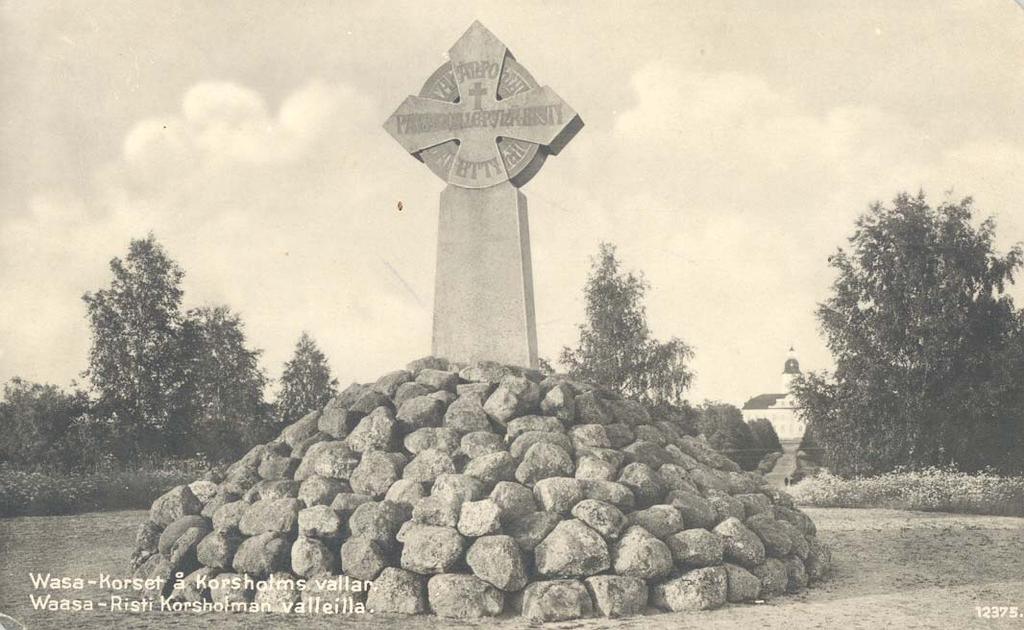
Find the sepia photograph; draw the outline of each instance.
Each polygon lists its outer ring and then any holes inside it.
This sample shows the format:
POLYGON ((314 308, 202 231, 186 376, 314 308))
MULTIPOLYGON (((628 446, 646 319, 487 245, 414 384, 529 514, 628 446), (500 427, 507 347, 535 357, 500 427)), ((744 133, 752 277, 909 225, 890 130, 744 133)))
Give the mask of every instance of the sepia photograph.
POLYGON ((0 0, 0 630, 441 629, 1024 628, 1024 228, 1024 0, 883 1, 457 0, 0 0))

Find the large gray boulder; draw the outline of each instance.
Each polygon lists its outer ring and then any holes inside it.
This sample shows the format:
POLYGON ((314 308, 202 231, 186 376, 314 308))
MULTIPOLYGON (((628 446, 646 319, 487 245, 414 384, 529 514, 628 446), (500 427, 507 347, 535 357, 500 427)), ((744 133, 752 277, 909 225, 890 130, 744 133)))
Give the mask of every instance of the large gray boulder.
POLYGON ((354 537, 363 536, 377 541, 386 549, 393 548, 395 541, 395 536, 405 519, 405 511, 398 505, 388 501, 376 502, 371 501, 360 505, 354 510, 349 518, 348 525, 350 535, 354 537))
POLYGON ((799 557, 792 556, 784 560, 787 572, 787 584, 786 591, 790 593, 797 593, 807 588, 809 583, 808 575, 804 564, 799 557))
POLYGON ((150 520, 161 527, 165 527, 184 516, 197 515, 201 512, 203 505, 187 485, 181 485, 172 489, 154 501, 150 510, 150 520))
POLYGON ((414 572, 387 566, 373 583, 367 597, 366 604, 367 609, 377 612, 388 613, 419 614, 427 611, 426 590, 424 577, 414 572))
POLYGON ((459 452, 470 459, 474 459, 481 456, 505 450, 505 446, 500 436, 496 434, 485 431, 473 431, 462 436, 460 443, 460 447, 459 452))
POLYGON ((446 409, 443 402, 427 395, 410 399, 402 404, 396 415, 400 431, 404 433, 410 433, 420 428, 437 426, 441 425, 446 409))
POLYGON ((370 450, 391 450, 395 442, 398 423, 390 409, 382 406, 375 409, 368 415, 361 419, 355 429, 347 436, 346 441, 349 446, 357 452, 364 453, 370 450))
POLYGON ((461 503, 458 499, 448 496, 429 496, 421 499, 413 506, 412 521, 419 524, 447 527, 453 528, 457 527, 461 510, 461 503))
POLYGON ((517 519, 536 511, 538 507, 533 492, 523 484, 507 481, 500 481, 494 487, 489 496, 500 508, 502 523, 517 519))
POLYGON ((534 444, 527 450, 515 471, 515 478, 522 484, 533 486, 537 481, 551 477, 572 476, 575 470, 575 466, 569 453, 557 445, 546 442, 539 442, 534 444))
POLYGON ((618 477, 618 467, 613 463, 588 455, 577 459, 574 476, 579 479, 612 481, 618 477))
POLYGON ((266 532, 251 537, 242 542, 233 558, 232 567, 236 572, 249 575, 257 579, 267 578, 273 572, 289 569, 291 545, 285 536, 279 532, 266 532))
POLYGON ((804 563, 808 578, 810 583, 816 582, 826 579, 830 575, 832 562, 831 551, 829 547, 815 538, 813 538, 809 541, 809 551, 804 563))
POLYGON ((606 401, 598 397, 595 392, 591 391, 576 396, 574 400, 576 413, 576 421, 581 424, 611 424, 614 420, 610 409, 606 401))
POLYGON ((449 391, 455 394, 459 379, 457 372, 431 368, 426 368, 417 373, 415 381, 433 391, 442 390, 449 391))
POLYGON ((730 517, 715 527, 713 531, 722 537, 724 550, 723 557, 728 561, 746 568, 751 569, 763 563, 765 556, 765 550, 760 538, 737 519, 730 517))
POLYGON ((408 434, 404 439, 404 447, 408 452, 415 454, 428 449, 436 449, 452 455, 460 448, 460 434, 450 427, 425 427, 408 434))
POLYGON ((497 588, 473 575, 459 574, 439 574, 430 578, 427 585, 429 606, 440 617, 469 618, 493 617, 500 615, 504 607, 504 594, 497 588))
POLYGON ((647 604, 649 594, 647 582, 641 578, 617 575, 597 575, 586 578, 585 583, 590 595, 596 612, 608 618, 615 618, 639 615, 643 614, 647 604))
POLYGON ((299 536, 291 546, 291 567, 293 572, 300 576, 308 578, 314 576, 329 574, 338 571, 338 557, 336 552, 331 549, 321 541, 317 539, 303 536, 299 536))
POLYGON ((215 530, 204 537, 197 547, 197 561, 207 567, 222 570, 230 570, 233 565, 234 557, 242 541, 241 537, 234 533, 222 530, 215 530))
POLYGON ((329 406, 322 412, 318 418, 317 427, 319 432, 323 433, 335 439, 342 439, 346 437, 351 430, 365 413, 361 411, 351 410, 335 406, 333 407, 329 406))
POLYGON ((399 386, 393 399, 396 406, 399 407, 410 399, 431 394, 432 390, 418 383, 412 382, 407 382, 399 386))
POLYGON ((631 526, 612 547, 612 556, 613 568, 616 574, 650 580, 655 580, 668 575, 673 567, 672 553, 667 545, 640 526, 631 526))
POLYGON ((559 419, 564 425, 568 425, 575 421, 576 411, 575 397, 570 387, 564 384, 558 384, 548 390, 541 402, 541 412, 548 416, 553 416, 559 419))
POLYGON ((171 548, 178 539, 188 530, 192 528, 199 528, 209 532, 211 528, 209 521, 201 516, 197 515, 190 515, 181 517, 170 524, 163 530, 158 539, 157 550, 165 556, 169 554, 171 548))
POLYGON ((610 554, 606 543, 599 533, 589 527, 582 520, 572 519, 558 523, 555 527, 534 550, 535 565, 539 574, 548 577, 585 577, 599 573, 609 568, 611 563, 610 554))
POLYGON ((393 399, 401 385, 412 380, 414 376, 407 370, 396 370, 383 375, 377 379, 373 386, 373 390, 393 399))
POLYGON ((761 579, 741 567, 733 564, 724 564, 727 574, 727 601, 731 603, 749 602, 755 600, 759 596, 761 588, 761 579))
POLYGON ((526 567, 520 547, 512 536, 502 535, 482 536, 473 542, 466 554, 466 561, 475 576, 503 591, 511 592, 521 590, 527 583, 526 567))
POLYGON ((314 474, 330 478, 348 480, 360 461, 360 453, 352 449, 345 441, 329 441, 315 444, 308 451, 295 473, 294 480, 301 481, 314 474))
POLYGON ((642 527, 656 537, 660 539, 664 539, 684 529, 684 522, 681 512, 672 505, 658 504, 645 509, 636 511, 630 514, 629 519, 630 524, 642 527))
POLYGON ((471 460, 464 469, 465 474, 481 480, 485 486, 490 487, 501 481, 514 481, 517 462, 508 452, 498 451, 493 453, 482 455, 471 460))
POLYGON ((580 480, 584 498, 604 501, 612 504, 624 511, 631 511, 635 505, 635 498, 632 490, 627 486, 618 482, 595 480, 580 480))
POLYGON ((562 421, 555 417, 551 416, 528 415, 514 419, 508 423, 505 433, 506 440, 513 441, 520 435, 529 431, 552 432, 565 432, 565 427, 562 421))
POLYGON ((212 522, 214 529, 223 530, 237 530, 242 517, 250 505, 244 501, 235 501, 226 503, 218 508, 214 513, 212 518, 212 522))
POLYGON ((341 547, 340 552, 341 569, 344 574, 352 578, 371 581, 376 579, 381 572, 388 564, 388 554, 378 541, 364 536, 355 536, 347 539, 341 547))
POLYGON ((583 618, 592 615, 593 605, 589 593, 583 583, 577 580, 551 580, 531 583, 524 589, 522 603, 522 615, 529 621, 539 623, 583 618))
POLYGON ((493 499, 486 498, 478 501, 467 501, 462 503, 457 528, 462 535, 468 537, 478 537, 496 533, 501 529, 501 509, 493 499))
POLYGON ((761 563, 754 567, 750 568, 750 572, 761 580, 761 591, 760 596, 765 599, 782 595, 786 592, 789 582, 789 573, 784 562, 776 558, 767 558, 761 563))
POLYGON ((567 453, 571 454, 575 452, 571 439, 564 432, 548 431, 525 431, 513 440, 509 447, 509 452, 514 458, 522 459, 530 448, 538 443, 546 443, 558 446, 567 453))
POLYGON ((771 511, 754 515, 746 520, 745 525, 759 537, 764 545, 766 555, 777 558, 785 558, 792 550, 793 542, 782 522, 776 521, 771 511))
POLYGON ((448 473, 439 475, 432 486, 431 495, 451 498, 460 502, 481 499, 485 494, 484 483, 475 477, 465 474, 448 473))
POLYGON ((448 572, 461 557, 465 546, 465 541, 458 531, 452 528, 416 524, 410 527, 404 536, 404 543, 401 555, 401 565, 404 569, 422 574, 435 574, 448 572))
POLYGON ((679 510, 687 527, 713 528, 718 522, 717 513, 709 501, 697 493, 677 490, 670 492, 665 501, 679 510))
POLYGON ((723 605, 727 602, 727 572, 723 566, 694 569, 677 578, 668 580, 653 587, 651 597, 652 603, 659 608, 674 612, 715 609, 723 605))
POLYGON ((401 477, 405 479, 431 484, 441 475, 456 473, 456 465, 449 454, 443 451, 435 449, 427 449, 420 452, 405 467, 401 477))
POLYGON ((620 474, 618 481, 632 490, 638 506, 648 506, 659 503, 665 496, 665 488, 656 470, 647 464, 638 462, 634 462, 625 466, 620 474))
POLYGON ((621 510, 609 503, 592 499, 586 499, 576 504, 572 509, 571 514, 599 533, 607 540, 616 540, 629 522, 621 510))
POLYGON ((379 451, 370 451, 364 454, 359 464, 353 471, 350 478, 351 488, 356 493, 378 498, 383 497, 394 483, 403 477, 403 470, 406 466, 404 455, 379 451))
POLYGON ((562 519, 559 514, 545 511, 539 511, 511 521, 505 525, 505 532, 513 538, 523 551, 533 552, 537 545, 541 543, 562 519))
POLYGON ((534 486, 534 494, 538 504, 544 511, 563 513, 569 513, 574 506, 585 497, 584 490, 584 483, 580 480, 568 477, 553 477, 536 482, 534 486))
POLYGON ((322 477, 318 475, 313 475, 302 481, 298 491, 297 496, 306 506, 329 505, 338 494, 350 492, 352 488, 347 482, 341 480, 322 477))
POLYGON ((282 499, 262 499, 249 506, 242 515, 238 527, 240 532, 248 537, 266 532, 276 532, 288 535, 297 531, 298 512, 305 506, 301 500, 290 498, 282 499))
POLYGON ((491 428, 490 420, 481 403, 471 397, 462 396, 448 407, 443 419, 443 425, 462 435, 477 432, 489 432, 491 428))
POLYGON ((721 564, 723 559, 725 546, 722 537, 715 533, 703 529, 695 528, 681 531, 664 539, 672 552, 673 559, 679 566, 689 568, 697 568, 721 564))

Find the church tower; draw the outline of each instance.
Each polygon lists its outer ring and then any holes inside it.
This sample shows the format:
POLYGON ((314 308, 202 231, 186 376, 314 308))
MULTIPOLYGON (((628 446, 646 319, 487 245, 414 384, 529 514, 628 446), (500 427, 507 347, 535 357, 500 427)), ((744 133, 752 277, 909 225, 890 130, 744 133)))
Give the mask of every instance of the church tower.
POLYGON ((801 374, 799 363, 796 358, 794 348, 790 346, 788 357, 785 362, 782 377, 783 394, 790 395, 790 389, 794 379, 801 374))

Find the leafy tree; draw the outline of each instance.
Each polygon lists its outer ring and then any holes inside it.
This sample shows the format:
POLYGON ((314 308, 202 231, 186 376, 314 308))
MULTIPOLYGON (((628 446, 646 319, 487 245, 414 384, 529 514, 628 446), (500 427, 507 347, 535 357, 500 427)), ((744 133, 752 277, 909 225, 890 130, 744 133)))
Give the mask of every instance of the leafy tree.
POLYGON ((680 405, 674 405, 664 401, 659 401, 650 407, 650 413, 654 422, 670 422, 677 426, 685 435, 696 436, 700 434, 699 425, 700 412, 687 401, 683 401, 680 405))
POLYGON ((337 392, 337 380, 333 378, 325 356, 308 333, 303 332, 298 340, 292 359, 285 363, 284 371, 280 381, 281 387, 276 406, 278 417, 285 422, 290 422, 314 410, 321 409, 337 392))
POLYGON ((752 470, 756 468, 761 459, 768 451, 756 442, 750 426, 743 420, 741 410, 733 405, 720 402, 706 401, 698 407, 699 416, 698 423, 700 431, 712 447, 731 458, 745 470, 752 470))
POLYGON ((767 452, 773 452, 782 451, 782 446, 776 431, 770 421, 765 418, 758 418, 748 422, 754 441, 759 447, 767 452))
POLYGON ((811 374, 796 382, 795 392, 831 470, 841 475, 881 473, 899 466, 954 466, 969 472, 989 466, 1008 472, 1019 472, 1024 464, 1024 407, 1020 367, 1024 366, 1023 319, 1004 289, 1023 263, 1020 245, 999 256, 993 249, 995 225, 991 218, 973 227, 971 199, 930 207, 923 196, 898 195, 890 207, 877 203, 858 219, 849 246, 830 257, 830 265, 838 274, 829 297, 816 312, 837 366, 834 375, 811 374))
POLYGON ((34 383, 15 377, 4 386, 4 395, 0 405, 0 433, 5 437, 0 442, 0 461, 24 468, 46 467, 73 468, 78 462, 78 453, 70 447, 74 444, 69 437, 75 422, 88 412, 89 402, 86 393, 77 389, 69 393, 54 385, 34 383))
POLYGON ((128 254, 124 259, 114 258, 110 263, 113 279, 109 287, 84 295, 92 336, 87 375, 97 396, 96 406, 100 414, 110 419, 119 455, 131 459, 144 453, 179 452, 184 448, 189 419, 184 411, 184 357, 179 338, 182 271, 157 242, 152 233, 144 239, 131 241, 128 254))
POLYGON ((194 451, 204 453, 211 459, 224 461, 235 458, 252 446, 270 437, 272 424, 270 406, 263 400, 267 379, 259 365, 260 350, 247 348, 242 319, 225 306, 195 308, 188 312, 182 327, 182 340, 190 361, 187 381, 193 421, 194 451))
POLYGON ((676 405, 683 404, 683 395, 693 376, 687 364, 693 353, 688 345, 675 337, 664 343, 652 339, 647 324, 643 299, 649 286, 642 275, 621 271, 614 244, 601 243, 598 255, 592 262, 591 271, 584 290, 586 302, 586 323, 579 326, 579 341, 576 349, 562 348, 561 361, 575 378, 590 381, 618 391, 625 396, 651 403, 662 401, 676 405))

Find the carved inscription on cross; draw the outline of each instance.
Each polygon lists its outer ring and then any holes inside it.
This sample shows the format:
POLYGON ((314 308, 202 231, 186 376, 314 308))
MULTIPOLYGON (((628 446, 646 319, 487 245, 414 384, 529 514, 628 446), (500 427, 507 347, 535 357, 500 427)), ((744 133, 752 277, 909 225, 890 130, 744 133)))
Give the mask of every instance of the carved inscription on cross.
POLYGON ((535 174, 548 154, 556 154, 583 125, 576 113, 548 87, 541 87, 494 35, 476 21, 449 51, 449 60, 434 72, 417 95, 408 97, 384 125, 394 139, 447 183, 440 196, 432 339, 432 354, 458 362, 491 361, 534 368, 538 364, 527 202, 519 188, 535 174))
POLYGON ((409 152, 423 161, 448 183, 465 188, 485 188, 510 180, 518 186, 535 173, 546 153, 556 153, 582 125, 575 111, 548 87, 540 87, 497 38, 476 21, 449 51, 450 61, 435 72, 418 96, 409 96, 383 126, 409 152))

